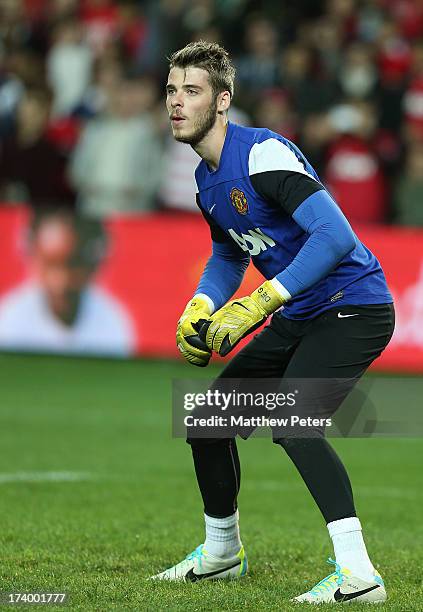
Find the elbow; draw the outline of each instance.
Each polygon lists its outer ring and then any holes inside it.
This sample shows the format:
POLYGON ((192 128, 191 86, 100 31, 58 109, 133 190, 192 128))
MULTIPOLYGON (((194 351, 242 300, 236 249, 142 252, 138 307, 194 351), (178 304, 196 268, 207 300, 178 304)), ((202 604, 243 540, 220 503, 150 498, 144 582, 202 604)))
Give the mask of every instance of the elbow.
POLYGON ((342 227, 330 225, 322 228, 324 236, 325 236, 327 245, 333 253, 333 254, 338 260, 342 259, 356 248, 356 238, 354 233, 349 225, 342 227))
POLYGON ((342 257, 344 257, 350 253, 355 249, 356 245, 356 241, 354 233, 350 229, 350 231, 344 233, 341 240, 339 241, 340 245, 340 250, 342 253, 342 257))

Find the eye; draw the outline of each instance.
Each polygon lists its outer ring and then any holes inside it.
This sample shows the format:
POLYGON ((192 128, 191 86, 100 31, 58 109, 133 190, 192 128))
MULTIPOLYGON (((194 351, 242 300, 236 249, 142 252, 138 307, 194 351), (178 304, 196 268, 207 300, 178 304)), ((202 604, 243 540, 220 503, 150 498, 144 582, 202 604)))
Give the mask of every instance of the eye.
POLYGON ((189 95, 196 95, 198 93, 197 90, 192 89, 188 89, 187 91, 189 95))

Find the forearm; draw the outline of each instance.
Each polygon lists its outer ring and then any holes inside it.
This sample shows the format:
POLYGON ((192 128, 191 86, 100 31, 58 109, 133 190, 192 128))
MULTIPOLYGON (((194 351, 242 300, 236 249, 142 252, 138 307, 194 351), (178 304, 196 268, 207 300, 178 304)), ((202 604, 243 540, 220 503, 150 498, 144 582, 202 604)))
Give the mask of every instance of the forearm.
POLYGON ((213 303, 213 310, 217 310, 228 301, 239 287, 249 263, 249 257, 242 253, 237 248, 226 243, 221 243, 213 242, 213 252, 207 263, 195 293, 195 295, 202 294, 208 297, 213 303))

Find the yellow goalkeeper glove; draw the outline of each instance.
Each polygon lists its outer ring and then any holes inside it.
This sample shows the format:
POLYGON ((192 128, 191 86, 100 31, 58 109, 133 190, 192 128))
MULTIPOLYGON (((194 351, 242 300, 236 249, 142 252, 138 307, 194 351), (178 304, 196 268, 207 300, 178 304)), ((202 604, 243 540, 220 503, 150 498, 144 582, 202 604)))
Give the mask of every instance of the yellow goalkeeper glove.
POLYGON ((200 337, 204 339, 209 349, 213 350, 223 356, 227 355, 244 337, 256 329, 274 312, 287 301, 276 290, 270 281, 266 281, 249 296, 231 301, 213 314, 202 328, 200 337))
POLYGON ((187 305, 177 324, 176 340, 178 348, 187 361, 194 365, 201 367, 207 366, 211 356, 211 352, 207 347, 204 341, 200 339, 198 332, 202 325, 210 317, 211 309, 207 301, 200 297, 195 296, 187 305))

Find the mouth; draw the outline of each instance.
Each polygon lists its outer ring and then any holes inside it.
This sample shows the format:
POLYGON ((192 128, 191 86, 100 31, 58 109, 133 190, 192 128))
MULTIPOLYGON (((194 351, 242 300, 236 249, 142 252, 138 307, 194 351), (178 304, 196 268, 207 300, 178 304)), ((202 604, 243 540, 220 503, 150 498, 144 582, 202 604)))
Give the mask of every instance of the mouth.
POLYGON ((172 124, 175 126, 180 126, 185 119, 185 118, 177 116, 172 116, 171 119, 172 124))

